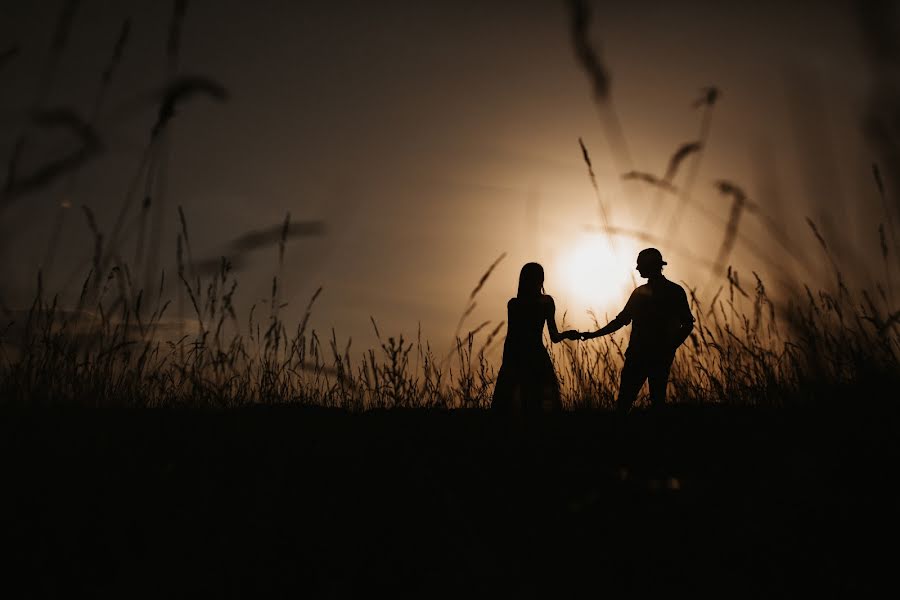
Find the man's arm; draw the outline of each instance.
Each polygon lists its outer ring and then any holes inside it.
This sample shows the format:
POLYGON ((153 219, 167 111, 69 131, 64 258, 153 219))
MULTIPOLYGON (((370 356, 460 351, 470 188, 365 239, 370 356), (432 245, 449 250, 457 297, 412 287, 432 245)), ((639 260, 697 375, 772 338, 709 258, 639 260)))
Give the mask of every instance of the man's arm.
POLYGON ((631 322, 632 318, 634 298, 633 292, 622 311, 611 321, 603 327, 593 332, 586 332, 581 334, 581 340, 591 339, 612 333, 620 329, 631 322))
POLYGON ((673 349, 676 349, 685 342, 690 335, 694 327, 694 321, 692 320, 686 323, 682 323, 677 333, 676 342, 673 349))
POLYGON ((623 317, 622 312, 619 315, 603 327, 593 332, 586 332, 581 334, 581 339, 585 340, 603 336, 614 332, 622 328, 630 322, 630 318, 623 317))
POLYGON ((680 326, 676 334, 674 342, 673 350, 677 350, 687 339, 693 330, 695 321, 690 309, 686 294, 682 288, 680 301, 681 307, 679 313, 680 326))

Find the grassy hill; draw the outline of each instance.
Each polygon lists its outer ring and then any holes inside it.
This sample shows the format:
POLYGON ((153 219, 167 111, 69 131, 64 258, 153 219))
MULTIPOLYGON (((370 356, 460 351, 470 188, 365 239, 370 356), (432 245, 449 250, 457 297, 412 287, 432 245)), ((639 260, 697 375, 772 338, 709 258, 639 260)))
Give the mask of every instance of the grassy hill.
POLYGON ((281 406, 223 410, 5 410, 0 423, 5 545, 13 550, 6 584, 19 577, 35 595, 167 596, 181 592, 244 597, 288 589, 300 598, 409 592, 427 597, 488 592, 520 597, 571 597, 576 589, 592 595, 713 593, 722 597, 790 597, 824 592, 850 598, 872 591, 891 570, 898 458, 897 407, 860 387, 858 395, 810 408, 774 409, 675 405, 657 413, 638 411, 622 422, 606 411, 576 411, 537 421, 509 421, 482 410, 399 410, 353 413, 337 410, 281 406))

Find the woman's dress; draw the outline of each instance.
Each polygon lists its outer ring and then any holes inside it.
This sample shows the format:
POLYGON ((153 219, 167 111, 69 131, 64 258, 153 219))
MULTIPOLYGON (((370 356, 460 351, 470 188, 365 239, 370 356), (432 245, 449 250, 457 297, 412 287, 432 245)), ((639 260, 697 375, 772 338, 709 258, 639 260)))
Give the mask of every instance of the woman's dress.
POLYGON ((541 295, 533 298, 511 298, 508 303, 508 329, 504 346, 502 364, 497 377, 492 403, 492 409, 507 412, 527 411, 532 412, 553 411, 561 409, 559 385, 551 360, 542 340, 543 327, 546 322, 555 318, 555 307, 551 296, 541 295))

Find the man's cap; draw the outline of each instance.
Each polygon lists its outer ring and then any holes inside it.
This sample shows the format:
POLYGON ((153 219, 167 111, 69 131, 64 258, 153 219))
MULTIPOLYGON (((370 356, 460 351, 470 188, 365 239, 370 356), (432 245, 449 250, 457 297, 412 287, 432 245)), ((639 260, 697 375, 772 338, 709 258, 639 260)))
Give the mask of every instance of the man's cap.
POLYGON ((659 250, 655 248, 647 248, 639 252, 636 262, 651 265, 666 265, 667 263, 663 258, 659 250))

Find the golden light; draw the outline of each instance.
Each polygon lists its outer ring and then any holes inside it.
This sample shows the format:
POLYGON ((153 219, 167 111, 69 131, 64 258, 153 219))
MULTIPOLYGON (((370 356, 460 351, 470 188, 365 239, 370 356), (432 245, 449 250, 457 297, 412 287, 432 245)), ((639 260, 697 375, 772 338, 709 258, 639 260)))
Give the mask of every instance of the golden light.
POLYGON ((616 312, 633 288, 635 279, 639 277, 635 269, 637 249, 626 240, 616 240, 614 247, 601 234, 584 234, 581 238, 574 240, 573 244, 559 255, 557 268, 561 276, 561 281, 566 288, 567 295, 586 309, 592 309, 601 314, 606 311, 616 312))

